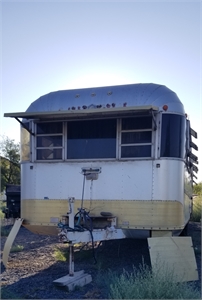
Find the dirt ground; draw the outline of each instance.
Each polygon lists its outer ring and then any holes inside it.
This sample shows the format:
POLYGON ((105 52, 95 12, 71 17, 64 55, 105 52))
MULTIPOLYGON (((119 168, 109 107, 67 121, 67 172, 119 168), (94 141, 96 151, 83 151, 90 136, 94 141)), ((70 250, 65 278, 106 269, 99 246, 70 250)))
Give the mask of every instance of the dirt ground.
MULTIPOLYGON (((22 226, 13 244, 23 246, 23 251, 10 253, 8 264, 6 270, 2 264, 1 273, 1 284, 3 288, 2 299, 87 299, 101 299, 106 297, 105 291, 100 288, 96 281, 97 274, 101 270, 105 270, 109 269, 113 271, 121 272, 123 268, 128 271, 132 271, 133 266, 139 266, 143 261, 150 266, 150 260, 147 240, 123 240, 109 241, 102 243, 99 247, 95 249, 96 263, 91 249, 85 246, 82 250, 75 253, 75 271, 83 270, 92 276, 93 281, 82 288, 69 292, 65 289, 57 288, 53 283, 53 281, 68 274, 68 263, 63 261, 59 261, 54 255, 56 249, 64 250, 67 246, 59 242, 57 237, 37 235, 30 232, 22 226)), ((188 234, 192 236, 200 279, 197 283, 198 289, 201 289, 201 228, 200 223, 191 222, 189 226, 188 234)), ((1 236, 1 255, 7 237, 1 236)))

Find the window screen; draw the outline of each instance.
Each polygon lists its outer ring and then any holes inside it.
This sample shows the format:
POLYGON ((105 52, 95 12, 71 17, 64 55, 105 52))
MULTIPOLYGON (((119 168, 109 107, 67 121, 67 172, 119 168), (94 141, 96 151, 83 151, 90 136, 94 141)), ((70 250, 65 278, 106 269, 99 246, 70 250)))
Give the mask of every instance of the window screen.
POLYGON ((63 123, 61 122, 51 122, 46 123, 38 123, 37 126, 37 134, 61 134, 63 130, 62 131, 63 127, 63 123))
POLYGON ((150 116, 140 116, 142 117, 124 118, 122 119, 121 132, 121 157, 124 158, 131 158, 138 157, 136 158, 145 157, 151 157, 152 132, 152 117, 150 116))
POLYGON ((147 129, 151 129, 152 127, 152 120, 151 116, 140 116, 142 117, 127 118, 123 118, 122 121, 122 130, 136 130, 141 129, 139 130, 147 129))
POLYGON ((108 120, 98 120, 84 121, 68 122, 67 127, 67 159, 88 159, 97 158, 95 159, 104 158, 116 158, 116 119, 110 119, 108 120))
POLYGON ((61 160, 62 158, 63 136, 63 123, 61 122, 48 122, 46 123, 38 123, 36 126, 36 134, 37 132, 36 141, 36 156, 37 160, 61 160))

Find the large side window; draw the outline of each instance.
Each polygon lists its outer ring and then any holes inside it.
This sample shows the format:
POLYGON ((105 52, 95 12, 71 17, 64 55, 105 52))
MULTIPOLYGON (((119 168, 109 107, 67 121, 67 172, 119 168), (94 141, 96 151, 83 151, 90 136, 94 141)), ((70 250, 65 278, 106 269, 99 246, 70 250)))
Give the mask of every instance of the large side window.
POLYGON ((105 120, 100 120, 78 121, 67 122, 67 159, 88 159, 111 158, 116 158, 116 123, 117 123, 116 119, 109 119, 105 120))
POLYGON ((184 158, 185 152, 185 117, 180 115, 172 114, 163 114, 162 116, 162 120, 161 141, 161 157, 167 157, 184 158))
POLYGON ((37 123, 36 126, 36 159, 39 160, 60 160, 62 159, 63 139, 63 123, 61 122, 49 122, 45 123, 37 123))
POLYGON ((152 134, 152 117, 150 116, 146 116, 144 117, 123 118, 122 120, 121 129, 121 156, 122 158, 145 157, 151 157, 152 134))
POLYGON ((137 116, 135 117, 125 117, 119 120, 115 119, 82 120, 78 121, 58 122, 42 122, 36 123, 36 136, 35 140, 36 154, 36 159, 45 161, 66 159, 71 160, 88 159, 92 159, 141 158, 152 158, 152 116, 137 116), (119 149, 117 149, 118 143, 119 139, 119 149))

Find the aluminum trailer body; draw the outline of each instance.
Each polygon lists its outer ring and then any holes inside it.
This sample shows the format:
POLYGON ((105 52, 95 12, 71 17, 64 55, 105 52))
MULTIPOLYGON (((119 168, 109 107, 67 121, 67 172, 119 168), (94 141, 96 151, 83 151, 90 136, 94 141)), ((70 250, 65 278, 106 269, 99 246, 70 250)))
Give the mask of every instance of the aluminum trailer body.
POLYGON ((198 275, 191 237, 177 237, 185 232, 191 215, 193 202, 192 190, 195 174, 197 170, 198 159, 192 150, 199 150, 192 139, 197 138, 197 134, 191 127, 183 106, 176 94, 165 86, 153 83, 148 84, 136 84, 58 91, 42 96, 31 104, 25 113, 7 113, 4 117, 12 117, 21 123, 21 216, 6 243, 3 256, 4 265, 6 265, 11 245, 20 227, 21 223, 32 232, 40 234, 58 235, 62 241, 70 244, 69 275, 56 280, 55 284, 66 285, 72 290, 74 286, 88 284, 92 279, 90 275, 85 275, 82 271, 74 273, 73 247, 75 243, 128 238, 148 238, 149 249, 152 265, 159 257, 174 267, 180 281, 192 281, 198 279, 198 275))
POLYGON ((126 237, 139 237, 158 236, 169 231, 173 235, 178 235, 184 229, 190 218, 192 207, 192 186, 194 174, 197 170, 197 158, 192 152, 192 148, 198 148, 192 141, 192 137, 197 137, 196 132, 191 129, 190 122, 185 114, 183 105, 175 93, 165 86, 156 84, 131 84, 126 85, 58 91, 45 95, 34 101, 24 113, 13 113, 4 115, 18 119, 23 118, 21 122, 21 163, 21 216, 24 220, 24 226, 36 233, 57 234, 57 225, 68 211, 68 197, 75 197, 75 216, 82 204, 92 218, 95 228, 102 228, 106 226, 107 218, 102 218, 106 211, 116 218, 116 227, 122 229, 126 237))

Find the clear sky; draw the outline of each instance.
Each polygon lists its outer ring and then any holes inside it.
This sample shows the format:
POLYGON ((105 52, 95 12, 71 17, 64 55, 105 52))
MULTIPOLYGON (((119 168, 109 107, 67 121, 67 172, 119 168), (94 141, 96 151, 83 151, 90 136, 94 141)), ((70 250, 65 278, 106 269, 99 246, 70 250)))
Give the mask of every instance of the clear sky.
POLYGON ((198 132, 199 160, 199 166, 198 181, 202 181, 201 169, 202 161, 202 132, 201 73, 201 49, 202 5, 200 0, 174 1, 75 1, 56 1, 50 0, 36 1, 17 1, 2 0, 1 5, 1 42, 1 62, 2 66, 1 75, 1 135, 20 141, 20 131, 18 122, 10 118, 3 118, 4 112, 16 112, 25 111, 32 102, 41 96, 52 91, 64 89, 136 83, 156 83, 165 85, 176 93, 182 102, 191 121, 192 128, 198 132))

